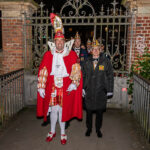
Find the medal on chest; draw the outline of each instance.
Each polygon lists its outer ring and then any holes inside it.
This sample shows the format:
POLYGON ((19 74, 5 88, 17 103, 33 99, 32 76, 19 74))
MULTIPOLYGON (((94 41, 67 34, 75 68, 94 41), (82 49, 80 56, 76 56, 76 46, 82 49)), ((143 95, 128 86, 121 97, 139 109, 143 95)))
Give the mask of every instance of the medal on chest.
POLYGON ((63 78, 59 77, 54 77, 54 83, 56 87, 61 88, 63 85, 63 78))

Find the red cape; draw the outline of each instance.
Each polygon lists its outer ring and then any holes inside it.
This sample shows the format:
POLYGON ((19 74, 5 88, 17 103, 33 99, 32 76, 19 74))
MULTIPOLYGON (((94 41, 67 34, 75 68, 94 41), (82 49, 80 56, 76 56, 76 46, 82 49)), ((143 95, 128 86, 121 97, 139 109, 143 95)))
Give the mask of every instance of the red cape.
MULTIPOLYGON (((69 120, 74 117, 77 117, 78 119, 82 119, 82 92, 83 80, 81 75, 81 77, 80 84, 76 90, 71 91, 69 95, 66 91, 71 83, 72 82, 69 77, 67 77, 63 78, 63 98, 62 115, 62 121, 64 122, 69 120)), ((47 119, 47 113, 49 105, 50 95, 51 95, 52 83, 54 83, 54 76, 52 76, 50 75, 52 68, 52 64, 53 56, 50 51, 47 51, 44 55, 44 56, 39 68, 39 72, 45 65, 46 67, 48 72, 48 76, 46 84, 45 93, 45 98, 40 97, 39 92, 37 95, 37 117, 43 117, 44 115, 44 121, 48 120, 47 119)), ((72 65, 76 63, 78 58, 75 52, 73 51, 71 51, 68 56, 65 56, 64 58, 64 62, 68 73, 70 74, 72 69, 72 65)), ((39 77, 39 74, 38 75, 39 77)))

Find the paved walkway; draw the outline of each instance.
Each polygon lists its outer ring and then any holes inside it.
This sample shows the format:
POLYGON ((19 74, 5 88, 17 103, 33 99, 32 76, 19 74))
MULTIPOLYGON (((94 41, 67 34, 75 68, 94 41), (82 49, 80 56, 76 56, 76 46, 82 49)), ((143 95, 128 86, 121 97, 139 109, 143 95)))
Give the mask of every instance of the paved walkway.
POLYGON ((104 115, 104 119, 102 131, 103 133, 103 138, 97 138, 94 128, 92 133, 90 137, 85 137, 84 135, 86 130, 85 125, 85 112, 84 114, 84 118, 82 122, 75 120, 71 121, 71 126, 67 129, 68 141, 67 145, 61 145, 60 142, 59 126, 57 123, 57 134, 54 140, 50 143, 45 142, 45 138, 49 130, 49 126, 43 127, 41 126, 42 120, 36 119, 35 114, 37 109, 33 108, 27 108, 18 115, 14 121, 10 122, 8 127, 4 131, 0 132, 0 150, 61 150, 117 150, 150 150, 150 145, 146 143, 143 137, 139 133, 137 125, 133 120, 131 114, 121 112, 117 110, 108 110, 104 115))

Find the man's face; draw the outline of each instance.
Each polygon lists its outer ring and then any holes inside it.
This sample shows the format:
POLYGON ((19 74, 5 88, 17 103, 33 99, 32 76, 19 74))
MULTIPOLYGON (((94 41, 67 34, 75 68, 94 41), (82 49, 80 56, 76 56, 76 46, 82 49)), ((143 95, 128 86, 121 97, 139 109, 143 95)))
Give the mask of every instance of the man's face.
POLYGON ((59 38, 55 40, 56 50, 60 51, 64 49, 65 40, 60 38, 59 40, 59 38))
POLYGON ((94 58, 98 58, 100 54, 100 47, 96 46, 97 47, 93 47, 92 50, 92 54, 94 58))
POLYGON ((81 40, 80 39, 76 39, 74 43, 75 47, 78 48, 79 48, 81 44, 81 40))

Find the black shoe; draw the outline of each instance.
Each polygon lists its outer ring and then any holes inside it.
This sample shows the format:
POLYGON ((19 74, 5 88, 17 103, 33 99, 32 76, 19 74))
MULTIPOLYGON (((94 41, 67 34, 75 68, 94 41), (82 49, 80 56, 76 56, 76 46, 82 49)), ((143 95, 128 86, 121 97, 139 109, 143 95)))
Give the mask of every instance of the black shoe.
POLYGON ((50 122, 49 121, 45 121, 40 125, 43 126, 47 126, 50 122))
POLYGON ((66 129, 70 126, 70 122, 68 120, 65 125, 65 129, 66 129))
POLYGON ((89 130, 88 128, 85 134, 85 136, 90 136, 91 132, 90 128, 89 130))
POLYGON ((95 132, 97 133, 97 136, 98 138, 102 138, 102 134, 100 130, 95 132))

